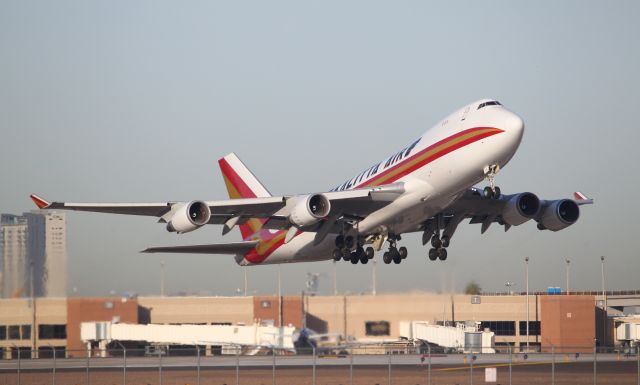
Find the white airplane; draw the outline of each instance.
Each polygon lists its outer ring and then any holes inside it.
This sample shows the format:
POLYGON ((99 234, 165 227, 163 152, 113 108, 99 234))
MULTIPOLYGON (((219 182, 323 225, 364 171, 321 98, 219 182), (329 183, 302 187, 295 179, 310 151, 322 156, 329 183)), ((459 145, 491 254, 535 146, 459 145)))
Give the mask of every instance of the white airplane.
POLYGON ((209 224, 221 224, 223 236, 238 225, 243 238, 242 242, 148 248, 142 252, 232 254, 239 265, 250 265, 316 261, 332 259, 364 264, 388 243, 382 259, 386 263, 399 263, 408 256, 406 247, 396 247, 403 233, 423 232, 422 244, 432 243, 428 255, 430 260, 446 260, 448 247, 458 225, 468 217, 471 223, 479 223, 483 234, 494 221, 504 226, 505 230, 533 219, 540 230, 558 231, 575 223, 579 217, 579 205, 594 202, 577 191, 573 199, 541 200, 531 192, 504 195, 494 183, 496 175, 514 155, 521 141, 524 130, 523 119, 494 100, 484 99, 467 105, 443 119, 410 144, 327 192, 273 197, 233 152, 218 161, 231 200, 148 203, 83 203, 49 202, 35 195, 30 196, 40 209, 62 209, 159 217, 169 232, 185 233, 209 224), (487 178, 489 185, 482 190, 472 187, 487 178))

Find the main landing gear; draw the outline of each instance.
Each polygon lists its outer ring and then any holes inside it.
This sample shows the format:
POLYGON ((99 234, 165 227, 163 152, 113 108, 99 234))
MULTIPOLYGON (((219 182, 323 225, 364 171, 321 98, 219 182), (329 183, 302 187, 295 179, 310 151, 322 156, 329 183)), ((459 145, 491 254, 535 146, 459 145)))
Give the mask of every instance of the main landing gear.
POLYGON ((336 247, 333 252, 333 259, 336 261, 342 260, 349 261, 353 264, 357 264, 359 262, 363 264, 367 264, 369 260, 374 257, 374 249, 371 247, 364 248, 362 243, 358 240, 358 243, 353 236, 337 235, 335 242, 336 247))
POLYGON ((396 264, 402 263, 400 262, 407 257, 408 253, 407 249, 403 246, 404 247, 397 248, 397 242, 402 238, 398 235, 389 235, 388 242, 390 243, 389 250, 383 254, 383 261, 385 264, 389 264, 392 262, 396 264))
POLYGON ((443 261, 447 259, 447 252, 446 248, 450 245, 450 238, 447 236, 440 237, 439 230, 431 237, 431 243, 432 247, 428 253, 428 258, 432 261, 439 259, 443 261))

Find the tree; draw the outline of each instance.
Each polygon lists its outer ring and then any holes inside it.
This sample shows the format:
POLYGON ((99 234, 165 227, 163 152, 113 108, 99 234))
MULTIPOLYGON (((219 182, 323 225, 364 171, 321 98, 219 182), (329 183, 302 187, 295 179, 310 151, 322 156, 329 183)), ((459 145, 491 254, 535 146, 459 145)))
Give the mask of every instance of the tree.
POLYGON ((474 281, 470 281, 466 286, 463 293, 468 294, 476 295, 480 294, 482 289, 478 283, 474 281))

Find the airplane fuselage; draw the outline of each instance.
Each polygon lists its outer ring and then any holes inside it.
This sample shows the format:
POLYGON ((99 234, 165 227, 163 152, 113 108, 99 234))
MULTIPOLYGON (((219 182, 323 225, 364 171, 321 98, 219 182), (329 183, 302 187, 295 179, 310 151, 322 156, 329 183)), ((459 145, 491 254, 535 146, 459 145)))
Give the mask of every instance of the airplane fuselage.
MULTIPOLYGON (((521 141, 524 130, 524 123, 520 117, 493 100, 481 100, 470 104, 451 114, 426 131, 422 136, 402 149, 337 186, 330 191, 341 191, 402 182, 405 192, 391 203, 372 213, 358 223, 357 229, 359 234, 398 234, 414 231, 427 219, 440 212, 457 200, 465 191, 485 178, 489 169, 495 170, 504 167, 514 155, 521 141)), ((236 261, 242 265, 296 262, 306 261, 327 260, 332 258, 336 235, 328 236, 321 242, 314 245, 315 234, 311 232, 299 232, 290 242, 284 243, 286 231, 262 229, 245 240, 261 240, 256 248, 243 255, 236 255, 236 261)))

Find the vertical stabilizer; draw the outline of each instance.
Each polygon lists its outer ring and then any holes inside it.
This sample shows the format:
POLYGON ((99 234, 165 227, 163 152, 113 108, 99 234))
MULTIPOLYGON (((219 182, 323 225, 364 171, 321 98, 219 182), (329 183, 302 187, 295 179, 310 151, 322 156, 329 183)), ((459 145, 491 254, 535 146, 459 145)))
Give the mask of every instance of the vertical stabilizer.
MULTIPOLYGON (((271 195, 263 185, 235 154, 231 153, 218 160, 219 165, 230 199, 265 197, 271 197, 271 195)), ((239 226, 243 239, 245 239, 260 230, 265 220, 253 218, 239 226)))

